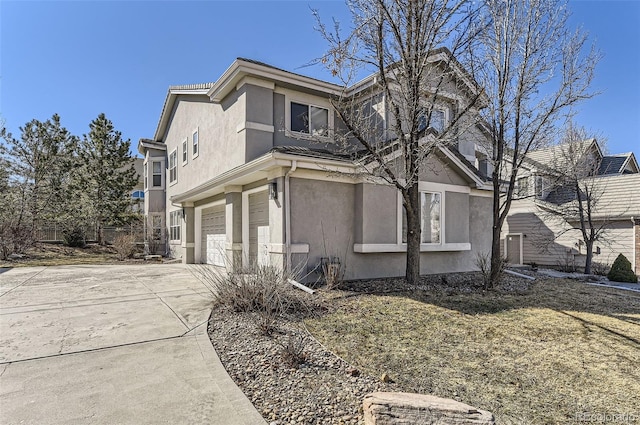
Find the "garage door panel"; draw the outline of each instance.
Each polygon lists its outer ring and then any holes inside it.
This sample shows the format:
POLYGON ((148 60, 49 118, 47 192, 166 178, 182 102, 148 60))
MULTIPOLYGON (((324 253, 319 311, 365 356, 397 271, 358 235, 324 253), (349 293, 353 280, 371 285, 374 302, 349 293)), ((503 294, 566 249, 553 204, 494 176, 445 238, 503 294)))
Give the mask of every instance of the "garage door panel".
POLYGON ((221 266, 225 266, 225 249, 226 235, 225 206, 221 205, 202 210, 201 223, 201 262, 214 265, 221 266))
POLYGON ((250 264, 255 265, 265 265, 269 264, 268 252, 269 240, 269 207, 268 192, 264 191, 249 195, 249 256, 250 264))

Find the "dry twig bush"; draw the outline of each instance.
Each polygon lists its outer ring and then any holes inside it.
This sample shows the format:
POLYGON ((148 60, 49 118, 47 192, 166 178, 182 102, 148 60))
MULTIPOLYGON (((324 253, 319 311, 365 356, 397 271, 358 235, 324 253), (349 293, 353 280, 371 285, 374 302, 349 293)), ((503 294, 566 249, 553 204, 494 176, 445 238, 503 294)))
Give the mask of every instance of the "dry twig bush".
POLYGON ((277 341, 281 348, 280 355, 284 363, 291 367, 296 368, 307 361, 307 355, 305 351, 308 340, 306 336, 300 333, 293 332, 288 335, 285 342, 277 341))
POLYGON ((135 236, 130 234, 119 234, 113 239, 112 246, 116 252, 116 256, 118 260, 122 261, 130 257, 135 253, 136 245, 135 236))
POLYGON ((211 289, 214 295, 214 299, 217 304, 238 313, 250 313, 262 333, 269 336, 276 329, 278 320, 286 315, 304 317, 313 312, 317 306, 310 300, 305 298, 306 294, 294 288, 288 281, 293 277, 288 273, 279 268, 271 266, 254 266, 231 272, 227 272, 217 268, 204 265, 197 268, 199 276, 211 289))

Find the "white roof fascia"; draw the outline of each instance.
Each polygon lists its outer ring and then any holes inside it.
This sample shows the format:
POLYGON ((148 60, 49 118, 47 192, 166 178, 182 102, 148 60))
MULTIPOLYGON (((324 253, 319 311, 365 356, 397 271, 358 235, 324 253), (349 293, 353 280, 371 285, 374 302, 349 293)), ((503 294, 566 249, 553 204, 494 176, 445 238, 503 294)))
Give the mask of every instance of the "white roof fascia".
POLYGON ((343 92, 343 88, 338 85, 303 76, 278 69, 259 64, 237 59, 214 84, 206 93, 212 101, 218 103, 235 88, 240 79, 246 75, 251 75, 279 82, 286 83, 313 90, 326 92, 332 95, 339 95, 343 92))
POLYGON ((166 126, 175 102, 175 98, 179 95, 206 95, 209 89, 172 89, 170 88, 168 92, 163 106, 162 113, 155 132, 154 136, 154 140, 160 140, 164 131, 164 127, 166 126))
MULTIPOLYGON (((472 171, 455 155, 447 148, 442 146, 438 146, 439 150, 443 153, 475 183, 476 188, 489 190, 487 184, 481 179, 472 171)), ((491 188, 492 191, 492 185, 491 188)))

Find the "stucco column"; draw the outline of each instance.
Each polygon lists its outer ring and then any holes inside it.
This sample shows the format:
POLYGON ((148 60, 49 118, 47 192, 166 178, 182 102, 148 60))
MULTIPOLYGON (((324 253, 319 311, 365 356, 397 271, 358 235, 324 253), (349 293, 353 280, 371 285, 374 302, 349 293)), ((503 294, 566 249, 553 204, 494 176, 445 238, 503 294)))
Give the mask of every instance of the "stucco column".
POLYGON ((225 244, 227 267, 228 271, 240 270, 242 267, 242 186, 225 187, 226 204, 225 213, 226 245, 225 244))
POLYGON ((186 264, 193 264, 195 261, 195 210, 192 204, 187 205, 189 206, 183 206, 183 230, 182 245, 183 251, 182 262, 186 264))
POLYGON ((278 177, 269 181, 269 185, 275 185, 275 190, 269 189, 270 193, 276 196, 270 196, 269 203, 269 220, 270 264, 275 267, 284 268, 286 264, 285 226, 283 203, 284 205, 284 177, 278 177))

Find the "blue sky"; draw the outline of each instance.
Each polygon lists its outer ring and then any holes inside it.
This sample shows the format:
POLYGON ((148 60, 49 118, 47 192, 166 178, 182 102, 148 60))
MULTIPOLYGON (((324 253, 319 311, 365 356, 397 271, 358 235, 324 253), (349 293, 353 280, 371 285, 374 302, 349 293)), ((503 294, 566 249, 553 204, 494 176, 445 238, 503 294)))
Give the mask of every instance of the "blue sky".
MULTIPOLYGON (((169 85, 215 81, 236 57, 247 57, 320 79, 331 80, 330 75, 319 66, 303 66, 323 53, 326 44, 314 29, 315 23, 310 8, 318 9, 325 20, 335 17, 345 25, 349 25, 349 16, 343 1, 197 1, 193 2, 161 1, 2 1, 0 7, 0 114, 9 130, 17 135, 19 126, 34 118, 44 120, 58 112, 64 125, 77 136, 88 132, 88 123, 103 112, 135 147, 139 138, 152 138, 169 85)), ((608 138, 608 149, 612 154, 633 151, 640 158, 640 1, 570 0, 571 26, 583 26, 604 54, 593 87, 603 93, 579 106, 577 123, 608 138)))

